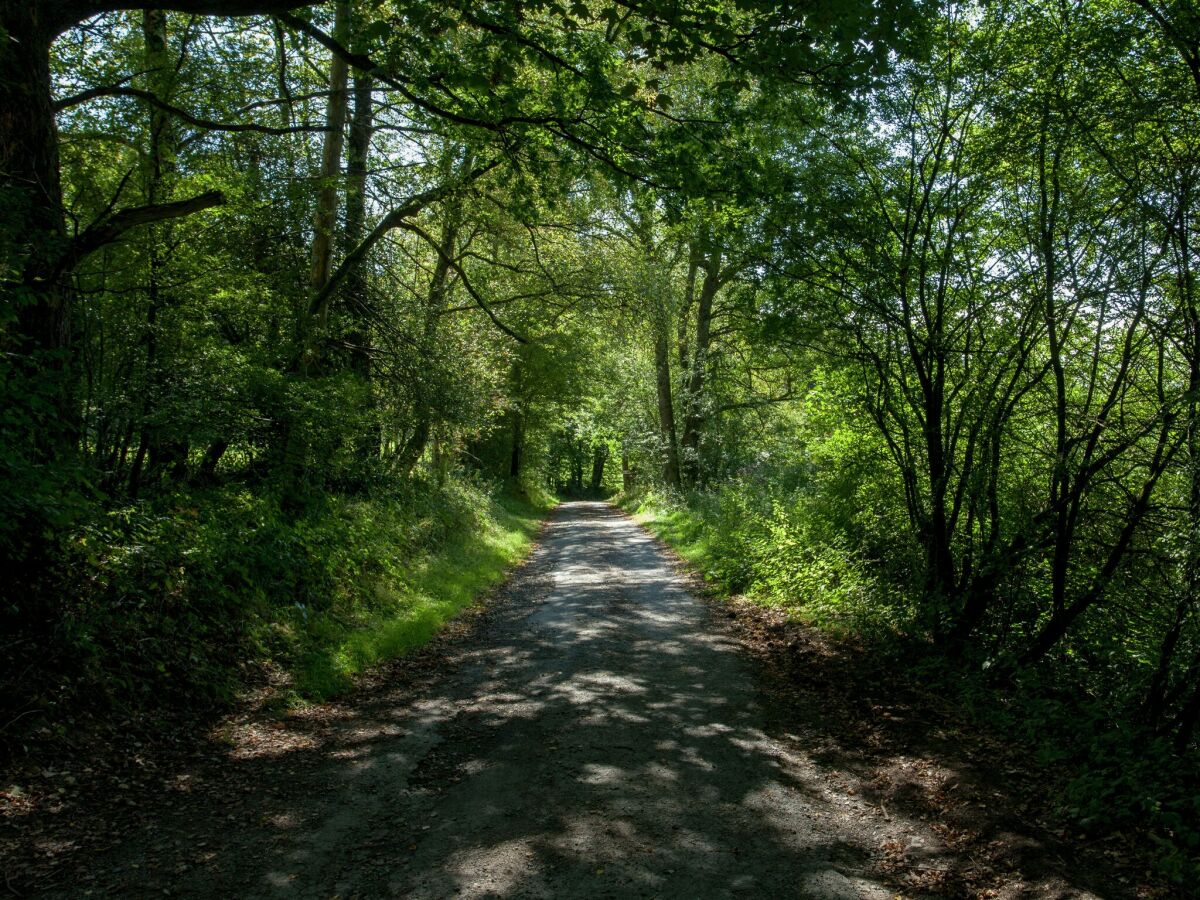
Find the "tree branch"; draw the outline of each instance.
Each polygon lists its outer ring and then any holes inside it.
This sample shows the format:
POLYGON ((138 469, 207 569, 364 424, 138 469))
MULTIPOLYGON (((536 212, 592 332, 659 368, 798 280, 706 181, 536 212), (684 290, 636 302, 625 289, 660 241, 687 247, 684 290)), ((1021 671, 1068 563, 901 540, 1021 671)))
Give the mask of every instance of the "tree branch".
POLYGON ((46 18, 47 24, 56 35, 90 18, 104 13, 125 10, 141 10, 152 9, 212 16, 239 17, 258 15, 271 15, 319 5, 311 0, 66 0, 56 4, 45 4, 51 7, 46 18))
POLYGON ((353 52, 327 33, 291 13, 279 13, 277 19, 291 28, 308 36, 353 67, 372 75, 394 90, 419 109, 456 124, 499 132, 511 125, 521 124, 547 126, 562 123, 557 116, 504 116, 494 120, 484 119, 450 110, 414 93, 409 87, 365 54, 353 52))
POLYGON ((143 100, 156 107, 197 128, 213 131, 234 132, 252 132, 273 135, 283 135, 310 132, 323 132, 327 130, 324 126, 287 126, 281 127, 261 125, 254 123, 224 123, 202 118, 164 101, 151 92, 142 89, 120 86, 98 86, 63 98, 55 102, 55 111, 60 112, 91 100, 103 97, 131 97, 143 100))
POLYGON ((389 232, 402 226, 405 220, 485 174, 498 165, 498 160, 476 168, 463 178, 446 183, 416 195, 383 217, 365 239, 346 256, 323 287, 315 293, 309 305, 308 314, 313 317, 321 313, 341 284, 355 267, 359 265, 374 246, 389 232))
POLYGON ((416 234, 426 241, 438 254, 440 258, 458 274, 461 282, 476 304, 489 318, 495 326, 507 335, 522 344, 528 344, 529 340, 503 323, 473 286, 458 262, 449 255, 435 238, 415 223, 402 220, 398 227, 416 234))
POLYGON ((225 203, 225 197, 222 192, 213 190, 185 200, 127 208, 103 217, 76 236, 60 260, 56 270, 60 275, 70 271, 89 255, 102 247, 120 240, 126 232, 135 227, 164 220, 183 217, 225 203))

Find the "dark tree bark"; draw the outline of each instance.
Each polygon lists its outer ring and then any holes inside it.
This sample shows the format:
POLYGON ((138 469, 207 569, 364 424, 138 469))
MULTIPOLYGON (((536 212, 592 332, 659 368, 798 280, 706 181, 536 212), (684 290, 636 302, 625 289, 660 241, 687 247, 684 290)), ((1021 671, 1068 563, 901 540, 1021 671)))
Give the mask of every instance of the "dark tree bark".
POLYGON ((711 346, 711 329, 713 302, 721 284, 721 251, 714 250, 700 262, 704 275, 699 294, 696 317, 696 332, 685 396, 684 424, 681 438, 683 478, 690 485, 698 484, 701 473, 699 452, 703 428, 706 420, 704 395, 709 354, 711 346))
MULTIPOLYGON (((342 57, 335 54, 330 62, 329 93, 325 124, 326 129, 320 171, 311 255, 310 283, 314 294, 322 290, 330 280, 337 214, 345 128, 348 106, 348 65, 342 57)), ((334 36, 343 42, 349 28, 349 3, 345 0, 339 0, 335 6, 334 36)), ((328 307, 317 311, 317 323, 306 321, 307 315, 301 316, 302 326, 324 328, 328 307)))
MULTIPOLYGON (((436 248, 438 256, 431 278, 425 302, 424 317, 418 351, 422 361, 422 370, 427 373, 433 371, 434 367, 438 327, 445 310, 453 259, 457 251, 461 212, 461 204, 456 201, 447 204, 440 237, 436 248)), ((403 473, 409 473, 424 453, 431 431, 434 412, 434 398, 427 383, 419 380, 416 385, 414 400, 415 426, 398 459, 397 470, 403 473)), ((469 159, 463 168, 470 165, 469 159)))
POLYGON ((595 493, 599 493, 602 488, 605 466, 609 451, 607 444, 597 444, 593 446, 592 466, 590 484, 591 490, 595 493))
POLYGON ((515 480, 520 477, 523 442, 523 433, 522 416, 519 410, 515 409, 512 412, 512 434, 509 471, 509 477, 515 480))
MULTIPOLYGON (((368 75, 358 73, 354 79, 354 108, 347 150, 347 185, 345 243, 344 254, 348 255, 362 240, 365 232, 368 157, 373 126, 373 79, 368 75)), ((370 324, 372 305, 368 293, 364 269, 360 261, 347 276, 343 288, 351 324, 349 335, 351 369, 365 379, 371 377, 370 324)))
MULTIPOLYGON (((349 368, 366 383, 369 424, 357 438, 357 451, 362 459, 377 457, 381 451, 382 435, 372 388, 372 320, 375 314, 375 307, 368 286, 365 268, 361 260, 354 264, 343 285, 344 306, 349 320, 347 339, 349 347, 349 368)), ((355 73, 353 84, 354 104, 347 147, 347 193, 343 256, 347 257, 362 242, 366 228, 366 212, 368 160, 373 129, 373 80, 369 74, 355 73)))
POLYGON ((570 457, 571 472, 570 481, 570 490, 576 495, 581 494, 583 489, 583 477, 585 452, 582 441, 577 439, 573 442, 570 457))
POLYGON ((216 480, 216 469, 229 446, 228 441, 222 438, 218 438, 211 443, 206 450, 192 478, 192 484, 203 485, 210 484, 216 480))
MULTIPOLYGON (((143 465, 148 454, 150 461, 150 478, 165 473, 179 481, 185 476, 188 451, 188 443, 167 435, 156 417, 166 382, 165 366, 161 356, 159 314, 164 303, 161 287, 164 261, 159 242, 158 226, 151 226, 148 237, 147 310, 144 342, 145 348, 145 389, 143 393, 141 435, 130 473, 129 493, 136 498, 140 488, 143 465)), ((152 106, 149 111, 149 145, 145 163, 145 195, 148 206, 161 203, 170 191, 168 180, 175 170, 176 143, 172 119, 162 108, 152 106)), ((169 58, 166 14, 159 10, 146 10, 143 14, 144 66, 150 92, 166 101, 170 99, 174 88, 174 69, 169 58)))
MULTIPOLYGON (((1200 680, 1197 680, 1192 686, 1191 694, 1185 702, 1178 720, 1175 738, 1175 749, 1181 755, 1187 751, 1195 735, 1200 719, 1200 680)), ((1193 669, 1200 668, 1194 665, 1193 669)))
POLYGON ((1177 648, 1190 612, 1192 597, 1186 593, 1178 601, 1172 621, 1160 645, 1159 658, 1140 711, 1140 719, 1152 729, 1161 730, 1166 712, 1168 688, 1171 681, 1171 674, 1177 648))
POLYGON ((50 80, 50 47, 58 28, 43 4, 24 0, 0 0, 0 33, 5 34, 0 50, 0 269, 13 273, 13 281, 3 285, 5 307, 17 314, 4 339, 4 349, 16 359, 20 382, 8 385, 16 401, 26 403, 36 393, 49 402, 51 415, 38 417, 37 432, 31 436, 35 455, 45 458, 75 444, 78 414, 74 404, 74 361, 69 357, 71 322, 71 293, 67 282, 55 272, 68 247, 61 195, 58 143, 50 80))
POLYGON ((674 488, 681 488, 681 481, 678 444, 673 404, 669 354, 665 328, 659 322, 655 342, 655 360, 657 393, 661 441, 663 445, 663 478, 667 485, 674 488))
POLYGON ((1123 561, 1137 531, 1150 506, 1150 502, 1159 479, 1182 444, 1172 433, 1175 421, 1168 415, 1161 424, 1153 457, 1147 464, 1147 474, 1138 494, 1131 503, 1125 517, 1125 523, 1089 587, 1072 602, 1055 611, 1036 634, 1018 661, 1019 667, 1029 667, 1042 660, 1066 634, 1077 619, 1089 609, 1103 600, 1110 583, 1123 561))
MULTIPOLYGON (((330 62, 324 139, 310 250, 310 293, 314 298, 330 287, 333 268, 334 231, 336 227, 344 134, 348 104, 348 65, 341 56, 334 54, 330 62)), ((324 339, 328 323, 329 304, 316 306, 309 302, 302 304, 297 316, 292 373, 302 376, 312 375, 325 364, 324 339)), ((295 496, 308 464, 310 441, 301 423, 293 419, 284 423, 281 436, 282 444, 280 476, 285 487, 285 500, 289 505, 295 496)), ((338 0, 335 6, 334 36, 343 42, 349 27, 349 5, 347 0, 338 0)))

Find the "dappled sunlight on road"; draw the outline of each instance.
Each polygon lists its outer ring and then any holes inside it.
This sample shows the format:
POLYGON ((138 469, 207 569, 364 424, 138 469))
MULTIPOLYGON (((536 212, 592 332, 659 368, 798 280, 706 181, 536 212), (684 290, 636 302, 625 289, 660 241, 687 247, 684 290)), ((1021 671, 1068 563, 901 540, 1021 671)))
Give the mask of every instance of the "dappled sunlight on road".
POLYGON ((230 764, 255 793, 230 795, 227 810, 207 809, 199 798, 154 827, 162 838, 187 834, 197 817, 226 818, 202 863, 169 869, 150 853, 124 858, 111 875, 122 896, 162 893, 256 897, 723 897, 889 898, 896 892, 877 868, 881 846, 936 847, 937 835, 915 817, 868 802, 861 782, 830 782, 831 764, 771 730, 760 673, 727 630, 714 625, 651 539, 631 521, 601 503, 573 503, 557 511, 534 558, 514 579, 492 620, 413 684, 389 687, 272 724, 247 724, 245 729, 266 729, 267 752, 252 753, 235 744, 230 764))
MULTIPOLYGON (((337 773, 360 811, 357 828, 369 832, 391 803, 410 837, 373 852, 371 862, 344 875, 347 887, 410 897, 614 895, 722 896, 746 892, 790 893, 807 878, 816 896, 886 896, 884 889, 837 869, 862 870, 862 838, 820 829, 806 807, 813 802, 786 758, 765 734, 754 680, 730 638, 705 627, 703 606, 688 594, 650 539, 623 517, 599 504, 573 504, 561 512, 545 538, 528 585, 489 639, 464 653, 456 676, 434 685, 412 706, 407 736, 375 744, 373 765, 360 764, 337 773)), ((321 852, 303 832, 277 843, 266 884, 309 880, 312 867, 334 865, 335 846, 321 852)), ((339 828, 336 811, 321 827, 339 828)))

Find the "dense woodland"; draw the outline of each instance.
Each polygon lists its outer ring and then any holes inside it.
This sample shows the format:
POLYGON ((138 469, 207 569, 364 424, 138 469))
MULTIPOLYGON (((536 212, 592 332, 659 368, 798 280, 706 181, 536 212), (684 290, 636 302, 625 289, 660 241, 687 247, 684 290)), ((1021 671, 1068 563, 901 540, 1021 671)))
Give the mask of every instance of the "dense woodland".
POLYGON ((1171 873, 1183 878, 1200 842, 1200 800, 1192 791, 1200 724, 1200 18, 1189 0, 932 0, 411 2, 407 0, 0 0, 0 534, 6 585, 0 617, 4 741, 53 731, 78 710, 220 707, 265 664, 298 670, 297 696, 320 696, 356 668, 419 640, 519 554, 550 494, 615 493, 677 530, 711 579, 841 634, 904 648, 897 658, 1002 700, 1014 737, 1081 772, 1065 804, 1082 823, 1153 820, 1171 873), (428 600, 451 571, 460 595, 449 606, 428 600))

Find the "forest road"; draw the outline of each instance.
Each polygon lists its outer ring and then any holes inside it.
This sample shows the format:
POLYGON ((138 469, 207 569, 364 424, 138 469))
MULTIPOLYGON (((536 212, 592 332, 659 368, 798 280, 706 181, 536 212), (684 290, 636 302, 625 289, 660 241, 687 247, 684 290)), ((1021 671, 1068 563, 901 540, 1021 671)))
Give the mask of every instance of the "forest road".
MULTIPOLYGON (((273 751, 231 758, 229 782, 163 805, 113 853, 90 864, 90 896, 349 897, 642 897, 689 898, 727 897, 884 898, 894 895, 866 874, 887 823, 877 811, 852 797, 832 795, 799 748, 767 733, 766 703, 755 666, 704 603, 691 594, 655 541, 630 519, 603 503, 572 502, 556 509, 532 558, 509 582, 488 619, 414 683, 380 689, 331 708, 321 726, 273 735, 273 751)), ((82 897, 81 882, 59 881, 60 896, 82 897)))

